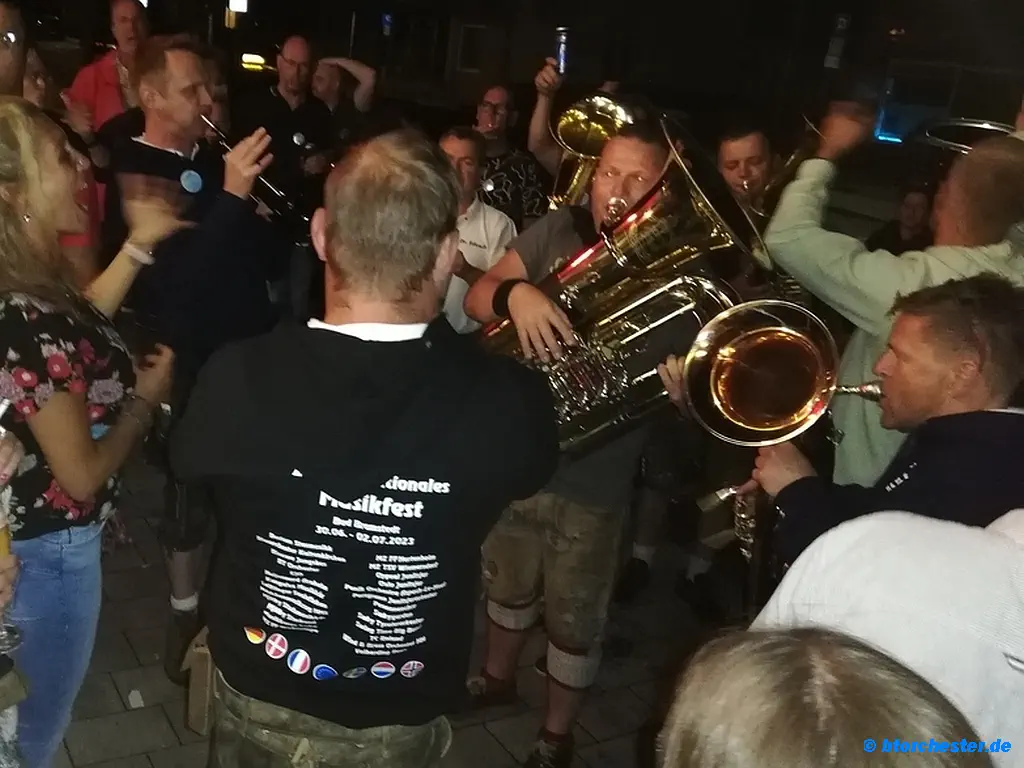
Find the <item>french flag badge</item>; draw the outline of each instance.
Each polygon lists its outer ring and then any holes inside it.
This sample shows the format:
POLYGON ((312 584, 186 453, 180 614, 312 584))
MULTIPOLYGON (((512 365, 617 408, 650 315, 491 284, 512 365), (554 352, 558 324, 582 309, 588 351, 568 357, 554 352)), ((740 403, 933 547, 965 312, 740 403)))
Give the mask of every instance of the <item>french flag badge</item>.
POLYGON ((309 671, 311 664, 310 656, 307 652, 301 649, 296 649, 289 654, 287 660, 287 665, 292 672, 299 675, 305 674, 309 671))

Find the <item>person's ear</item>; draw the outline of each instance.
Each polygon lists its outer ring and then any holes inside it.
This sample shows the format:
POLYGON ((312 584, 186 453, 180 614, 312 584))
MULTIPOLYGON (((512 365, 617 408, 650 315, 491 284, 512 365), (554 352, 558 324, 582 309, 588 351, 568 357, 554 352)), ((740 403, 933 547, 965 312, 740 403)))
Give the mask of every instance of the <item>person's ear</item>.
POLYGON ((325 209, 321 207, 316 210, 311 220, 310 227, 311 242, 318 257, 323 262, 327 263, 327 236, 326 232, 327 218, 327 214, 325 209))
POLYGON ((453 272, 459 248, 459 237, 457 229, 445 237, 441 242, 438 255, 433 274, 435 284, 440 285, 446 284, 453 272))

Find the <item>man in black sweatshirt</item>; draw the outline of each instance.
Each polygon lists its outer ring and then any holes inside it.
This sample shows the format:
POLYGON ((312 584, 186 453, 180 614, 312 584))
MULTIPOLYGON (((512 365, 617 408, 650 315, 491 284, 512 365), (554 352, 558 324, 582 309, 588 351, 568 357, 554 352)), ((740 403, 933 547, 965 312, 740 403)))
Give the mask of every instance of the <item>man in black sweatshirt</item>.
MULTIPOLYGON (((276 241, 272 226, 257 215, 249 196, 255 180, 272 158, 265 154, 271 140, 262 130, 243 140, 224 158, 202 141, 206 128, 201 118, 212 111, 209 77, 198 48, 186 37, 152 37, 138 50, 133 77, 144 119, 144 131, 136 136, 132 130, 119 134, 110 149, 109 182, 102 241, 110 254, 120 249, 128 233, 121 201, 137 193, 127 186, 142 186, 148 194, 159 194, 177 202, 180 218, 194 224, 162 242, 152 254, 153 264, 138 277, 127 300, 150 342, 162 342, 176 351, 175 389, 171 405, 176 412, 182 411, 197 372, 212 352, 229 341, 260 335, 271 329, 275 319, 267 287, 276 260, 288 257, 285 241, 276 241)), ((170 556, 171 616, 164 658, 165 671, 174 682, 185 683, 181 665, 187 646, 199 628, 195 559, 210 527, 203 492, 168 477, 162 541, 170 556)))
POLYGON ((1019 459, 1024 453, 1024 409, 1009 407, 1011 396, 1024 378, 1024 290, 997 276, 984 274, 923 289, 899 298, 894 305, 895 318, 887 349, 874 367, 882 388, 882 426, 910 433, 908 439, 875 486, 835 485, 816 475, 799 450, 790 443, 761 449, 753 477, 775 501, 780 516, 776 536, 779 559, 788 565, 822 533, 848 520, 885 509, 906 511, 984 528, 1011 509, 1024 507, 1024 478, 1019 459))
POLYGON ((215 354, 201 374, 171 446, 172 467, 182 479, 208 481, 221 519, 222 546, 212 576, 208 642, 218 673, 211 766, 283 768, 311 758, 318 766, 428 767, 438 765, 452 737, 445 715, 454 709, 464 691, 473 626, 473 606, 480 589, 480 545, 506 505, 540 490, 555 470, 558 448, 553 400, 543 377, 508 358, 486 354, 472 339, 457 335, 440 313, 457 254, 457 183, 446 158, 434 144, 416 133, 398 132, 375 139, 349 153, 327 181, 326 204, 312 219, 312 242, 326 266, 325 319, 302 326, 283 324, 269 335, 228 347, 215 354))

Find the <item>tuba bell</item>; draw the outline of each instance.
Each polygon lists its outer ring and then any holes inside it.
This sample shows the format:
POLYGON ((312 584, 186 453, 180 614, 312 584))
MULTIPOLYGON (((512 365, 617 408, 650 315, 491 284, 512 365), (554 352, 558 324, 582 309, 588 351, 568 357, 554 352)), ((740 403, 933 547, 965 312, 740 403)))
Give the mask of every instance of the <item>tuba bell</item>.
MULTIPOLYGON (((761 244, 757 231, 718 173, 714 163, 682 129, 662 119, 662 127, 671 158, 657 184, 616 222, 602 225, 599 242, 560 265, 537 286, 566 310, 577 336, 577 343, 551 364, 537 364, 546 375, 556 401, 562 449, 573 452, 584 452, 658 408, 667 399, 656 368, 668 355, 685 355, 700 326, 738 301, 728 282, 761 244), (679 153, 679 146, 688 148, 685 162, 679 153)), ((510 320, 485 328, 484 343, 491 350, 523 359, 518 337, 510 320)))
POLYGON ((583 198, 605 144, 619 133, 625 125, 632 124, 635 118, 632 110, 606 93, 598 92, 577 102, 563 112, 551 128, 552 136, 562 149, 562 155, 556 175, 553 193, 550 198, 550 209, 576 204, 583 198))

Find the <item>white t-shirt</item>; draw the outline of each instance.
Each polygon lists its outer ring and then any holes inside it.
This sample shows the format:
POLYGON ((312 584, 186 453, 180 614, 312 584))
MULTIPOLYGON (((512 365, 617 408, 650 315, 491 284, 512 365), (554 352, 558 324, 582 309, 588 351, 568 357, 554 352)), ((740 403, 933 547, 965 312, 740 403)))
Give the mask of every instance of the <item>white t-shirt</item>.
MULTIPOLYGON (((509 244, 516 234, 516 229, 512 220, 505 214, 477 199, 470 206, 466 213, 459 217, 457 225, 460 239, 460 249, 467 263, 485 272, 500 260, 509 244)), ((460 333, 471 333, 479 328, 480 324, 468 317, 463 310, 463 304, 469 285, 459 277, 453 277, 444 303, 444 312, 453 328, 460 333)))
POLYGON ((845 523, 817 539, 795 562, 751 628, 760 630, 817 625, 844 633, 876 647, 926 679, 959 708, 985 742, 1001 739, 1014 745, 1012 754, 992 754, 993 761, 1000 766, 1021 765, 1017 747, 1024 747, 1024 511, 1016 509, 984 529, 900 512, 880 512, 845 523))

